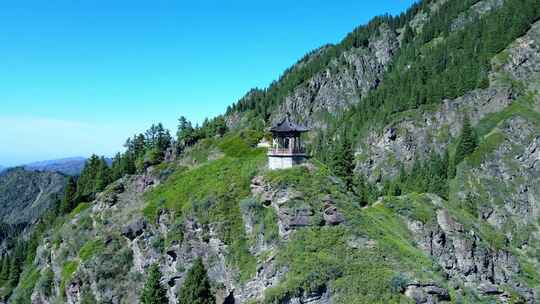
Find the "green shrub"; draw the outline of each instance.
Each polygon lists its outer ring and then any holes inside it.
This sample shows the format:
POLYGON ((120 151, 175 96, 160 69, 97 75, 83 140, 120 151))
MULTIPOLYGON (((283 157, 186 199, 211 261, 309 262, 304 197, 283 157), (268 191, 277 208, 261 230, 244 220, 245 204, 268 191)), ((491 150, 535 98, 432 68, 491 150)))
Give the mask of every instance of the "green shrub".
POLYGON ((50 267, 47 267, 46 269, 42 271, 41 276, 37 284, 37 287, 40 292, 47 297, 49 297, 52 295, 54 284, 54 273, 50 267))
POLYGON ((72 218, 79 214, 85 210, 89 209, 92 205, 90 203, 86 203, 82 202, 84 203, 79 203, 70 213, 70 217, 72 218))
POLYGON ((100 239, 96 239, 87 242, 83 245, 79 251, 79 258, 84 262, 88 260, 100 252, 102 252, 105 246, 102 240, 100 239))
POLYGON ((163 183, 145 194, 146 206, 142 212, 154 223, 160 209, 167 209, 179 219, 188 215, 196 217, 203 227, 209 223, 218 223, 217 235, 230 247, 228 261, 240 269, 240 280, 246 280, 255 273, 256 260, 249 252, 249 248, 245 233, 239 206, 239 202, 250 195, 250 182, 253 177, 266 161, 264 151, 250 148, 242 139, 236 136, 230 136, 221 140, 219 145, 226 155, 225 157, 215 160, 187 170, 179 170, 175 172, 163 183))
POLYGON ((212 292, 210 281, 208 277, 207 272, 201 258, 199 256, 195 261, 192 267, 188 272, 185 280, 179 292, 178 301, 179 304, 215 304, 216 300, 212 292))
POLYGON ((61 275, 61 281, 60 285, 61 295, 63 298, 65 295, 64 293, 66 285, 73 278, 73 274, 76 272, 79 265, 79 261, 68 261, 63 264, 61 275))
POLYGON ((39 269, 35 268, 31 268, 26 270, 21 276, 18 286, 15 291, 14 297, 10 303, 18 304, 22 304, 31 303, 31 296, 33 292, 34 287, 39 279, 40 275, 39 269))

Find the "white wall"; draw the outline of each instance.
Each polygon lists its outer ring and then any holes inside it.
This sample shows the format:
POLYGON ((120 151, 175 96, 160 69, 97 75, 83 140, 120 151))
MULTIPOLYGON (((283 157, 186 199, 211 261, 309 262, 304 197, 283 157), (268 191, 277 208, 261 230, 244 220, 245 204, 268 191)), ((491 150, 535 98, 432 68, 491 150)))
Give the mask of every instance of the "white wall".
POLYGON ((269 169, 273 170, 280 169, 286 169, 302 163, 305 161, 305 157, 282 157, 268 156, 268 163, 269 169))

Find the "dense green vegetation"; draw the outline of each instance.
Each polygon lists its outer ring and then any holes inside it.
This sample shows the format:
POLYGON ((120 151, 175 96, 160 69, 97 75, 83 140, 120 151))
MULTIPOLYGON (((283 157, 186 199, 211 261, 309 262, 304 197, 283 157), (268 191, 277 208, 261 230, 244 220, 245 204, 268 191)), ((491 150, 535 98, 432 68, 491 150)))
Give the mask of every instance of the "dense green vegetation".
MULTIPOLYGON (((540 17, 540 4, 536 1, 509 0, 501 8, 490 13, 476 22, 464 25, 464 27, 454 32, 450 31, 452 18, 432 18, 422 31, 425 37, 419 37, 402 48, 380 86, 365 97, 364 101, 356 106, 347 114, 349 118, 343 123, 346 125, 353 124, 353 130, 359 132, 367 126, 372 127, 387 124, 394 114, 418 107, 424 104, 438 103, 447 98, 455 98, 473 89, 486 86, 488 81, 488 72, 491 68, 490 60, 511 42, 526 32, 532 23, 540 17), (444 38, 426 47, 425 40, 438 37, 444 38), (412 61, 415 65, 409 66, 412 61)), ((447 1, 439 11, 439 15, 454 16, 462 12, 472 1, 447 1)))
MULTIPOLYGON (((335 303, 397 303, 407 301, 399 292, 407 282, 407 277, 426 278, 442 280, 430 259, 416 247, 413 238, 402 219, 396 216, 397 212, 386 204, 362 209, 358 197, 349 191, 345 183, 337 183, 330 172, 323 167, 311 170, 301 166, 293 169, 265 172, 265 178, 276 188, 292 188, 302 192, 301 204, 308 204, 313 211, 322 209, 322 199, 327 196, 332 198, 347 219, 347 225, 332 227, 316 225, 297 230, 288 242, 281 243, 276 258, 278 265, 287 267, 288 271, 283 281, 275 287, 268 290, 265 294, 265 303, 277 303, 303 294, 323 293, 330 288, 338 296, 335 303)), ((419 202, 412 206, 422 205, 421 198, 413 198, 419 202)), ((403 202, 402 206, 411 205, 403 202)))
POLYGON ((216 300, 212 292, 210 281, 202 260, 199 256, 195 261, 192 267, 187 274, 178 298, 178 304, 215 304, 216 300))
POLYGON ((232 106, 227 109, 227 115, 237 111, 241 112, 252 111, 254 115, 252 119, 253 126, 261 129, 277 105, 283 102, 286 96, 296 87, 304 83, 319 72, 327 68, 331 61, 341 56, 344 52, 353 48, 363 47, 367 46, 369 38, 377 33, 381 25, 385 24, 395 31, 406 24, 421 10, 426 8, 434 0, 425 0, 414 4, 405 12, 400 15, 395 17, 388 15, 380 16, 375 18, 366 25, 360 26, 350 33, 337 45, 326 45, 321 48, 308 53, 291 68, 286 70, 280 78, 274 82, 266 89, 254 89, 247 93, 245 97, 232 106))
POLYGON ((476 148, 478 144, 477 139, 468 117, 466 116, 463 123, 461 135, 456 149, 454 161, 456 165, 463 161, 467 155, 470 155, 476 148))
MULTIPOLYGON (((92 155, 86 162, 84 167, 80 175, 77 180, 76 193, 74 198, 68 191, 66 200, 72 199, 79 202, 84 201, 92 201, 97 193, 103 191, 108 184, 112 181, 111 171, 104 157, 99 157, 96 155, 92 155)), ((76 202, 71 202, 71 206, 72 208, 76 207, 76 202)), ((67 201, 65 204, 68 205, 67 201)), ((71 191, 72 184, 70 188, 71 191)))
POLYGON ((229 261, 240 269, 240 279, 245 280, 255 273, 255 258, 249 254, 247 247, 248 246, 240 213, 239 202, 250 194, 249 189, 250 181, 259 168, 264 165, 266 159, 264 151, 252 148, 244 139, 236 135, 230 135, 214 143, 226 156, 190 169, 178 170, 169 177, 166 182, 144 195, 149 204, 144 210, 144 214, 154 222, 161 209, 168 209, 178 218, 188 218, 195 215, 208 232, 208 224, 218 224, 218 237, 231 247, 229 261))
POLYGON ((447 1, 433 13, 420 31, 406 25, 418 11, 428 12, 427 8, 433 1, 421 1, 399 17, 384 16, 377 18, 367 25, 358 28, 347 36, 340 44, 327 46, 317 51, 310 53, 291 69, 286 71, 280 79, 264 90, 254 89, 228 111, 229 115, 235 111, 248 113, 252 126, 261 129, 269 122, 270 115, 277 105, 283 102, 292 89, 302 84, 320 71, 328 68, 330 61, 340 57, 344 50, 366 46, 368 38, 376 34, 376 29, 382 24, 387 24, 392 31, 404 31, 401 48, 394 58, 380 85, 363 98, 363 102, 359 103, 345 114, 345 118, 330 122, 334 126, 326 133, 319 133, 313 141, 313 151, 317 158, 326 163, 330 163, 332 158, 330 148, 337 146, 334 140, 341 138, 342 128, 350 129, 349 136, 353 142, 368 128, 377 128, 390 122, 396 114, 425 105, 439 103, 446 98, 455 98, 474 89, 484 87, 488 84, 488 73, 491 68, 491 59, 500 52, 511 42, 526 32, 532 23, 540 18, 540 4, 533 0, 507 0, 502 7, 471 23, 464 22, 461 27, 454 24, 456 18, 479 0, 466 1, 447 1))
POLYGON ((162 275, 159 269, 159 265, 152 265, 149 269, 148 277, 142 292, 140 300, 142 304, 167 304, 169 301, 166 293, 166 289, 161 285, 161 281, 162 275))

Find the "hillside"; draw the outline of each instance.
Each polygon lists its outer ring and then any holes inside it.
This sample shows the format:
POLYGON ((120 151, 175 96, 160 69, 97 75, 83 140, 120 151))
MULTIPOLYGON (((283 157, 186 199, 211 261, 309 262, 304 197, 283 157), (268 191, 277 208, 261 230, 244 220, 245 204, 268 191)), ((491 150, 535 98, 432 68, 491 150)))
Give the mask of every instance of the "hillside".
MULTIPOLYGON (((540 2, 529 0, 424 0, 399 17, 384 16, 354 30, 339 44, 325 46, 308 54, 267 89, 255 89, 229 108, 226 114, 195 128, 181 119, 177 141, 159 124, 127 141, 127 152, 115 156, 110 170, 98 156, 85 169, 76 186, 84 199, 73 198, 71 207, 42 222, 29 245, 17 279, 0 283, 0 296, 9 303, 138 303, 153 264, 163 273, 160 281, 171 303, 176 303, 193 264, 201 256, 217 303, 299 303, 322 304, 351 303, 538 303, 540 294, 540 2), (266 151, 256 145, 267 135, 264 129, 288 113, 313 129, 306 139, 313 157, 308 164, 285 170, 268 171, 266 151)), ((22 255, 8 248, 0 264, 22 255)), ((21 186, 21 193, 35 193, 30 186, 21 186)), ((17 210, 5 215, 12 223, 17 210)), ((23 175, 26 171, 18 169, 7 171, 23 175)))
POLYGON ((61 174, 49 172, 34 172, 28 171, 22 168, 13 168, 5 171, 0 174, 0 222, 8 224, 28 224, 39 218, 48 208, 62 198, 66 181, 66 177, 61 174))

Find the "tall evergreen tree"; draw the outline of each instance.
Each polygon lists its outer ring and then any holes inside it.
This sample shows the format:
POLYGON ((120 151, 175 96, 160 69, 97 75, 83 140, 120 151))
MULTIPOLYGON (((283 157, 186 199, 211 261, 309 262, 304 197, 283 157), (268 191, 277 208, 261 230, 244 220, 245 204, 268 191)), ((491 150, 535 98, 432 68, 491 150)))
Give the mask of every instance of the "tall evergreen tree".
POLYGON ((165 304, 169 302, 166 294, 166 290, 160 283, 162 275, 157 264, 155 264, 150 267, 149 274, 147 281, 143 289, 140 299, 141 303, 146 304, 165 304))
POLYGON ((182 116, 181 115, 178 122, 177 141, 180 146, 181 149, 193 145, 196 141, 196 134, 195 130, 192 125, 192 124, 186 117, 182 116))
POLYGON ((476 149, 477 145, 477 141, 475 133, 470 123, 468 116, 466 115, 463 120, 462 130, 460 136, 458 145, 456 149, 454 162, 456 166, 464 160, 466 156, 470 155, 476 149))
POLYGON ((11 288, 15 288, 17 286, 22 269, 24 261, 24 255, 25 251, 23 242, 19 241, 13 250, 9 271, 8 283, 11 288))
POLYGON ((211 291, 211 285, 205 268, 201 258, 197 258, 194 264, 188 273, 180 292, 178 300, 178 304, 215 304, 216 302, 215 298, 211 291))
POLYGON ((2 269, 0 273, 0 286, 2 286, 8 282, 9 278, 10 271, 10 267, 11 263, 10 262, 10 258, 6 253, 2 259, 2 269))
POLYGON ((76 191, 77 193, 75 180, 73 177, 69 177, 68 180, 64 193, 64 196, 60 204, 60 212, 63 214, 69 213, 74 207, 76 196, 76 191))
POLYGON ((104 157, 100 157, 98 164, 96 168, 94 184, 94 193, 100 192, 100 191, 104 190, 107 185, 112 182, 111 170, 110 169, 104 157))
POLYGON ((342 134, 336 141, 336 145, 331 156, 330 162, 330 166, 335 175, 339 176, 344 180, 346 185, 349 190, 352 190, 354 169, 355 168, 353 147, 346 133, 342 133, 342 134))

